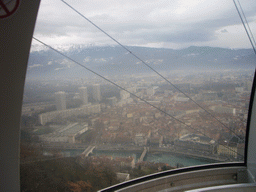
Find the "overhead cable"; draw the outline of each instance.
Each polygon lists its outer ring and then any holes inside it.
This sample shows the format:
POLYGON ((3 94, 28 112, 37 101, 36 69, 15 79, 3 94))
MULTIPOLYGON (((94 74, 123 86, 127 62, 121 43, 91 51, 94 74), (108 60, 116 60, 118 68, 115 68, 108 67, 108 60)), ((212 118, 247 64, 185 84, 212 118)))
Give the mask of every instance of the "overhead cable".
POLYGON ((256 45, 256 40, 255 42, 254 36, 252 32, 249 24, 247 20, 242 7, 239 0, 237 0, 240 8, 243 15, 243 17, 247 26, 248 29, 251 37, 254 44, 254 49, 256 45))
MULTIPOLYGON (((47 47, 59 54, 71 61, 87 70, 88 71, 94 74, 108 82, 114 85, 122 90, 126 91, 127 92, 131 95, 142 101, 156 109, 161 112, 172 118, 178 122, 195 131, 207 137, 208 137, 207 135, 202 132, 198 130, 197 130, 191 126, 186 124, 186 123, 176 118, 160 108, 154 105, 142 98, 131 92, 119 85, 107 78, 94 71, 87 67, 83 65, 77 61, 66 55, 56 49, 45 43, 35 37, 33 37, 33 39, 47 47)), ((243 155, 229 148, 224 145, 222 145, 226 148, 231 151, 236 153, 242 157, 244 157, 243 155)))
POLYGON ((194 100, 187 94, 184 92, 171 82, 165 77, 152 67, 148 64, 142 59, 125 46, 102 29, 89 19, 82 14, 69 4, 63 0, 60 0, 65 4, 82 17, 90 23, 107 36, 123 48, 140 61, 146 66, 150 69, 167 82, 184 95, 188 98, 195 104, 209 115, 223 126, 233 133, 240 141, 245 141, 239 137, 236 133, 222 122, 211 113, 194 100))
MULTIPOLYGON (((236 0, 233 0, 235 6, 240 18, 245 30, 251 44, 255 54, 256 54, 256 51, 255 44, 254 44, 249 32, 248 31, 248 30, 245 24, 241 14, 235 1, 236 0)), ((241 9, 242 11, 242 8, 240 4, 241 9)), ((248 23, 247 21, 247 24, 249 27, 248 23)), ((249 29, 250 31, 250 28, 249 29)))

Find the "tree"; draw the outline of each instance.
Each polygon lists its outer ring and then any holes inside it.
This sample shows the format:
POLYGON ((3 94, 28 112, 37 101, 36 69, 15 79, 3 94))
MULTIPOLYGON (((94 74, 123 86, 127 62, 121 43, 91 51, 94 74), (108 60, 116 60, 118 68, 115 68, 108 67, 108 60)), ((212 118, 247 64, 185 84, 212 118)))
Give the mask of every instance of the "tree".
POLYGON ((68 185, 69 189, 73 192, 88 192, 92 191, 92 184, 91 186, 90 182, 83 181, 79 181, 75 182, 68 181, 68 185))

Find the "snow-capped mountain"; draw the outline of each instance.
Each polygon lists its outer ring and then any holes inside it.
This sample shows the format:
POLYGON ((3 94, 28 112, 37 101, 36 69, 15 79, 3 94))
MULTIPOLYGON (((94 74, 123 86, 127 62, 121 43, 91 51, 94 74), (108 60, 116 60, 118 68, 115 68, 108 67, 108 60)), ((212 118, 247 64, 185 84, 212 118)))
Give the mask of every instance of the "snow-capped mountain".
MULTIPOLYGON (((78 65, 82 65, 103 75, 125 75, 151 72, 149 68, 144 65, 142 61, 139 60, 126 50, 121 47, 98 47, 94 46, 72 45, 53 47, 56 49, 68 57, 68 58, 65 57, 48 48, 42 48, 38 45, 31 48, 30 58, 29 59, 27 77, 30 78, 49 78, 52 76, 60 78, 65 77, 83 77, 86 75, 90 75, 87 70, 78 65), (74 59, 77 63, 72 62, 69 58, 74 59)), ((147 64, 159 71, 186 70, 205 70, 234 69, 255 68, 255 56, 252 50, 248 49, 243 49, 235 50, 223 48, 205 47, 197 47, 193 46, 188 48, 179 50, 159 48, 131 47, 127 47, 130 51, 136 55, 147 64)))

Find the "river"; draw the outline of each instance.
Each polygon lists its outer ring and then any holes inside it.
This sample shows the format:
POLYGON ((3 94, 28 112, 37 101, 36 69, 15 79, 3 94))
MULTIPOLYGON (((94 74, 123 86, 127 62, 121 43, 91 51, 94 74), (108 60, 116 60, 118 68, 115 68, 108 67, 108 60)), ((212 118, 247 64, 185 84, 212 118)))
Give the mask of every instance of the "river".
MULTIPOLYGON (((178 155, 165 152, 160 152, 156 153, 148 153, 144 159, 145 161, 154 162, 159 163, 157 162, 166 163, 171 166, 177 166, 178 162, 180 165, 187 166, 191 166, 198 165, 215 163, 216 161, 206 159, 194 158, 182 155, 178 155)), ((101 155, 110 156, 114 158, 117 157, 133 157, 136 159, 136 163, 139 158, 142 152, 122 151, 106 151, 94 150, 92 156, 103 156, 101 155)), ((72 156, 76 156, 80 155, 83 151, 84 150, 64 150, 66 151, 62 151, 62 155, 67 157, 72 156)))

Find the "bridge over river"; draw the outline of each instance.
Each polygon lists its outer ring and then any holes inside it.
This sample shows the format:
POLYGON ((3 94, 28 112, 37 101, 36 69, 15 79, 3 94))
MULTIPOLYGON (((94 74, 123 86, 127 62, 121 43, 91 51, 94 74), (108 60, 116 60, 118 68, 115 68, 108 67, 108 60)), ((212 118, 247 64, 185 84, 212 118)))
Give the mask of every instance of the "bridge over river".
POLYGON ((144 161, 144 159, 148 150, 147 147, 144 147, 144 149, 138 161, 138 163, 139 163, 143 161, 144 161))
POLYGON ((92 152, 96 146, 88 146, 85 150, 81 155, 87 157, 91 152, 92 154, 92 152))

